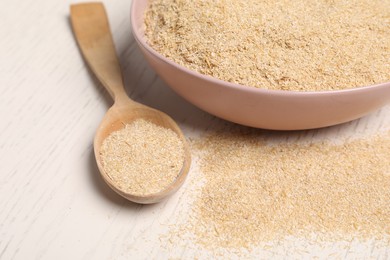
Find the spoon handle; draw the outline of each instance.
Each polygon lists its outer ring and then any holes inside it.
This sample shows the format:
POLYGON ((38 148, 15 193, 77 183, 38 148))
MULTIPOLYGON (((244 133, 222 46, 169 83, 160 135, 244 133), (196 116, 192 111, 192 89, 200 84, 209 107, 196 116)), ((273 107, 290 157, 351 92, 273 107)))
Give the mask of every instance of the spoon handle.
POLYGON ((118 58, 116 54, 115 48, 106 12, 103 3, 83 3, 71 5, 70 10, 72 26, 80 49, 86 61, 96 76, 107 90, 115 102, 126 99, 128 101, 129 99, 125 91, 121 70, 118 58))

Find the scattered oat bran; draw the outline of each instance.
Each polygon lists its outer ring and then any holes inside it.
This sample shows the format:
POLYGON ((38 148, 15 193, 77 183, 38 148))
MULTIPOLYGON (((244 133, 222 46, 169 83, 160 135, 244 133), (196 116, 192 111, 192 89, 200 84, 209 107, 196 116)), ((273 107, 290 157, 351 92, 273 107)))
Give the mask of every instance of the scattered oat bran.
POLYGON ((176 133, 171 130, 141 119, 125 125, 121 130, 114 132, 103 141, 100 154, 103 166, 107 174, 111 179, 122 191, 136 195, 144 195, 153 194, 161 191, 174 182, 182 167, 184 162, 184 148, 181 140, 176 133))
POLYGON ((195 234, 196 241, 207 248, 251 248, 262 242, 279 241, 289 236, 307 238, 313 237, 333 241, 347 241, 354 238, 384 240, 390 243, 390 132, 370 138, 359 139, 339 144, 335 144, 324 141, 309 144, 303 142, 271 144, 266 137, 255 130, 247 128, 232 131, 220 132, 193 141, 193 148, 200 153, 200 167, 205 183, 193 206, 188 232, 195 234))
POLYGON ((145 15, 145 33, 148 43, 159 52, 179 64, 201 73, 226 81, 254 87, 269 89, 301 91, 317 91, 345 89, 381 83, 390 81, 390 0, 333 0, 303 1, 277 0, 151 0, 145 15))

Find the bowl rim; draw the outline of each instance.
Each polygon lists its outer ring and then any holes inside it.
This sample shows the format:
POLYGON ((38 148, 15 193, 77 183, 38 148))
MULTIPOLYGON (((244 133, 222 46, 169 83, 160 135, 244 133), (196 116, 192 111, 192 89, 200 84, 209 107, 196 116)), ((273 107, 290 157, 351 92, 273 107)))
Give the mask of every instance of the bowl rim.
MULTIPOLYGON (((132 33, 136 41, 150 53, 161 61, 181 71, 194 77, 209 81, 209 82, 235 90, 250 92, 258 94, 289 96, 302 96, 325 95, 331 95, 350 94, 358 92, 364 92, 374 88, 383 88, 390 87, 390 81, 379 83, 373 85, 361 86, 345 89, 334 90, 312 91, 314 90, 307 91, 285 90, 279 90, 260 88, 240 84, 226 81, 207 75, 197 72, 179 64, 159 53, 147 43, 146 38, 141 27, 137 26, 136 16, 136 6, 137 0, 133 0, 131 4, 130 19, 132 33)), ((144 1, 146 0, 139 0, 144 1)))

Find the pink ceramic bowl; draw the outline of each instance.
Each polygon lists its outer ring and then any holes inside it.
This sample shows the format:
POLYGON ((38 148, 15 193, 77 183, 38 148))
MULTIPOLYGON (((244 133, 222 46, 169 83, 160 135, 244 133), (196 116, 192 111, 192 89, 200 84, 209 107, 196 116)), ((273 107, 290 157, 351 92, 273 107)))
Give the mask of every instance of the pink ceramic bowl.
POLYGON ((131 10, 131 23, 134 36, 143 54, 151 66, 157 73, 171 88, 188 101, 207 112, 229 121, 248 126, 267 129, 284 130, 294 130, 318 128, 334 125, 353 120, 363 116, 390 102, 390 82, 370 86, 351 89, 334 91, 310 92, 280 91, 254 88, 227 82, 192 71, 169 60, 154 50, 145 42, 143 19, 148 0, 133 0, 131 10))

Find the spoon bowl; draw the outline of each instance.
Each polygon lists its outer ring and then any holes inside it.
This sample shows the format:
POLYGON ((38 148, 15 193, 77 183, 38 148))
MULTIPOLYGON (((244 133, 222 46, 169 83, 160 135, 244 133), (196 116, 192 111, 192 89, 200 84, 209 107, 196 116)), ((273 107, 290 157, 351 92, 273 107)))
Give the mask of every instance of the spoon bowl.
POLYGON ((162 112, 131 100, 127 95, 124 89, 123 81, 120 67, 118 59, 116 55, 113 41, 109 27, 107 16, 104 7, 101 3, 88 3, 86 4, 77 4, 71 6, 71 20, 75 35, 82 53, 86 61, 99 80, 108 91, 114 100, 114 104, 108 111, 102 121, 96 133, 94 141, 94 150, 95 156, 100 173, 106 183, 117 193, 127 199, 136 203, 147 204, 159 202, 179 189, 185 180, 189 170, 191 161, 189 147, 183 134, 177 124, 169 116, 162 112), (103 142, 110 134, 121 129, 127 124, 129 124, 137 119, 141 119, 175 132, 182 142, 184 150, 184 161, 182 167, 175 180, 167 187, 159 192, 140 196, 126 192, 117 186, 112 180, 105 170, 103 166, 100 150, 103 142))
POLYGON ((260 89, 227 82, 190 70, 166 58, 148 45, 144 33, 144 14, 149 1, 133 0, 131 8, 131 24, 134 37, 146 59, 159 76, 175 91, 189 102, 209 113, 229 121, 253 127, 278 130, 296 130, 318 128, 344 123, 361 117, 389 103, 390 99, 390 82, 375 85, 343 90, 332 91, 304 92, 260 89))
POLYGON ((119 105, 116 103, 108 110, 97 131, 94 140, 94 152, 99 170, 105 181, 112 189, 122 196, 131 201, 144 204, 156 203, 176 192, 185 181, 190 165, 190 154, 188 145, 185 138, 180 129, 171 117, 162 112, 132 101, 130 100, 123 100, 123 104, 119 105), (161 192, 142 196, 138 196, 125 192, 117 187, 115 183, 111 179, 104 169, 100 155, 100 148, 103 142, 111 133, 122 129, 125 124, 129 124, 138 119, 143 119, 154 124, 174 131, 180 138, 184 145, 185 155, 184 164, 178 176, 173 183, 161 192))

